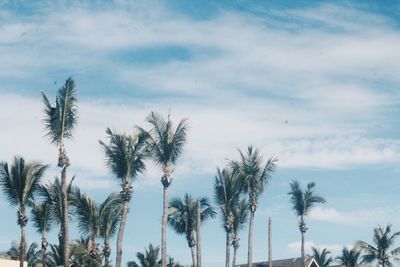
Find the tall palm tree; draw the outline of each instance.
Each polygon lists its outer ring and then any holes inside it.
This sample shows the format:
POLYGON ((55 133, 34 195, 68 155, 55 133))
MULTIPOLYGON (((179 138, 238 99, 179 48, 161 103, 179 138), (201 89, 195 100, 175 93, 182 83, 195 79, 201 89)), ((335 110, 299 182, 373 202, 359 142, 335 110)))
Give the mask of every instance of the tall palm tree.
POLYGON ((139 130, 134 135, 130 135, 119 133, 114 133, 111 129, 107 128, 106 132, 109 139, 109 144, 105 144, 104 142, 100 141, 101 146, 103 147, 108 167, 121 183, 121 187, 120 196, 123 203, 122 216, 120 222, 117 240, 117 244, 116 267, 121 267, 122 257, 122 245, 126 222, 129 204, 133 194, 133 182, 137 177, 138 174, 142 173, 145 169, 145 163, 144 161, 147 156, 146 145, 145 147, 148 137, 147 132, 139 130))
POLYGON ((62 205, 63 210, 62 233, 64 256, 64 267, 69 267, 69 224, 68 219, 67 180, 67 168, 71 165, 65 149, 65 139, 72 138, 72 131, 77 122, 77 103, 75 83, 72 78, 68 78, 63 87, 58 90, 54 106, 50 101, 46 94, 42 92, 44 107, 45 118, 44 119, 45 126, 50 142, 58 146, 59 150, 58 161, 58 167, 61 168, 61 180, 62 196, 63 200, 62 205))
POLYGON ((225 266, 230 267, 230 249, 232 241, 232 236, 234 225, 234 219, 235 221, 234 213, 237 209, 239 205, 240 197, 242 193, 243 183, 242 179, 234 172, 228 167, 227 167, 222 170, 217 169, 217 174, 215 178, 214 189, 214 194, 215 200, 221 211, 223 226, 225 230, 226 234, 226 255, 225 266))
POLYGON ((333 260, 333 258, 328 255, 332 253, 331 252, 325 248, 322 251, 318 248, 312 247, 311 250, 312 250, 312 254, 316 262, 318 263, 319 267, 328 267, 333 260))
POLYGON ((291 190, 288 194, 290 195, 290 200, 292 204, 292 208, 299 219, 299 229, 301 233, 301 267, 304 267, 305 263, 304 242, 304 236, 308 228, 307 227, 305 221, 305 216, 307 216, 309 212, 315 205, 324 203, 327 201, 322 197, 315 194, 315 183, 313 182, 307 184, 307 188, 303 191, 299 182, 297 181, 291 181, 290 186, 291 190))
POLYGON ((128 262, 128 267, 157 267, 161 266, 160 264, 159 253, 160 249, 157 245, 155 248, 152 244, 149 244, 148 250, 146 247, 145 249, 145 253, 138 252, 136 255, 139 261, 139 264, 134 261, 132 262, 128 262))
POLYGON ((248 219, 248 213, 249 209, 248 208, 249 204, 247 200, 245 199, 241 199, 238 206, 233 210, 233 230, 232 245, 234 249, 234 252, 232 262, 232 266, 235 267, 236 265, 237 252, 239 248, 239 244, 240 240, 239 235, 240 230, 243 228, 248 219))
POLYGON ((36 230, 42 236, 41 245, 42 263, 44 267, 46 266, 47 261, 46 256, 47 258, 47 250, 48 246, 47 233, 51 230, 54 221, 49 203, 44 202, 42 203, 36 203, 31 212, 32 218, 33 223, 36 230))
POLYGON ((249 224, 248 251, 248 267, 252 267, 253 236, 254 226, 254 219, 256 210, 258 206, 258 201, 272 177, 271 175, 276 169, 277 158, 272 158, 268 159, 267 163, 263 165, 263 159, 258 149, 254 149, 250 145, 245 153, 239 150, 240 156, 240 161, 232 163, 234 170, 239 172, 242 175, 244 183, 244 191, 248 194, 250 215, 249 224))
MULTIPOLYGON (((170 201, 169 205, 170 209, 170 213, 168 217, 168 222, 170 226, 174 229, 176 233, 185 235, 188 245, 191 251, 193 266, 196 267, 197 263, 195 251, 196 242, 195 233, 197 225, 196 224, 196 216, 197 200, 188 194, 184 194, 186 195, 182 198, 174 198, 170 201)), ((201 222, 203 222, 210 218, 214 218, 216 213, 210 204, 206 197, 200 198, 201 214, 201 222)))
POLYGON ((167 253, 167 231, 168 209, 168 189, 172 182, 172 178, 171 176, 178 159, 182 153, 187 137, 187 132, 188 126, 187 119, 182 119, 175 129, 169 115, 168 116, 167 120, 157 112, 151 112, 146 119, 146 120, 152 127, 149 133, 150 136, 149 141, 149 149, 152 155, 152 158, 155 163, 161 167, 163 174, 161 181, 163 188, 163 205, 162 226, 161 249, 162 267, 166 267, 167 253))
POLYGON ((347 247, 343 247, 341 254, 342 255, 337 256, 336 259, 340 264, 346 267, 355 267, 359 266, 359 265, 361 254, 360 250, 356 247, 349 249, 347 247))
POLYGON ((389 224, 384 228, 380 226, 374 228, 373 239, 373 245, 367 243, 363 241, 358 241, 357 245, 365 254, 360 258, 362 259, 361 263, 371 263, 377 261, 378 265, 384 267, 388 267, 392 266, 392 260, 399 260, 395 256, 400 254, 400 247, 394 248, 396 238, 400 235, 400 231, 392 233, 392 225, 389 224))
POLYGON ((40 181, 44 174, 48 166, 36 161, 27 162, 21 157, 15 156, 12 164, 9 169, 8 163, 4 162, 0 163, 0 186, 8 201, 11 206, 18 206, 18 214, 17 223, 20 227, 21 232, 20 251, 20 267, 22 267, 26 258, 26 247, 25 228, 29 219, 26 215, 26 208, 33 206, 39 190, 40 190, 40 181))

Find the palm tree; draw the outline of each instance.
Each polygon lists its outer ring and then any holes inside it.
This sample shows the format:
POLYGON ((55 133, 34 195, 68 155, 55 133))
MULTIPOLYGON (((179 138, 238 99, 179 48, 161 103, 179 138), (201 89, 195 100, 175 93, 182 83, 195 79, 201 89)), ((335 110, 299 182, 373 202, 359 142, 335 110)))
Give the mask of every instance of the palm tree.
POLYGON ((110 238, 114 236, 117 231, 121 219, 122 213, 122 205, 121 200, 119 194, 112 194, 100 205, 100 237, 104 239, 103 246, 103 250, 102 250, 105 260, 105 267, 109 267, 110 263, 109 258, 111 254, 110 238))
POLYGON ((253 236, 254 220, 255 212, 257 208, 259 199, 272 177, 272 175, 276 168, 277 158, 270 158, 264 166, 263 164, 263 160, 258 149, 253 149, 253 147, 249 146, 245 154, 239 150, 240 156, 240 161, 232 163, 234 170, 239 172, 244 182, 244 191, 248 194, 250 215, 249 224, 248 251, 248 267, 252 267, 253 236))
POLYGON ((307 184, 307 188, 303 191, 299 182, 297 181, 293 181, 290 183, 291 191, 287 194, 291 195, 290 200, 292 204, 292 208, 299 219, 299 229, 301 233, 301 266, 304 267, 305 263, 304 242, 304 236, 308 228, 307 227, 305 222, 304 217, 308 215, 309 211, 317 204, 321 204, 327 202, 324 198, 320 196, 315 194, 315 183, 313 182, 307 184))
POLYGON ((333 258, 328 256, 331 252, 325 248, 321 251, 319 250, 321 249, 313 247, 311 248, 313 256, 319 267, 328 267, 333 260, 333 258))
POLYGON ((187 127, 188 129, 187 119, 182 119, 175 129, 169 115, 166 121, 159 113, 151 112, 145 120, 153 127, 149 133, 150 136, 149 141, 149 149, 152 155, 153 161, 158 165, 160 165, 163 173, 161 180, 163 187, 163 205, 162 226, 161 249, 162 267, 166 267, 167 253, 167 231, 168 209, 168 189, 171 184, 173 179, 171 176, 178 159, 182 153, 187 137, 187 127))
POLYGON ((355 267, 359 266, 359 263, 361 254, 360 250, 356 247, 353 248, 349 250, 347 247, 343 247, 342 251, 340 256, 336 257, 337 261, 342 265, 346 267, 355 267))
MULTIPOLYGON (((28 262, 28 266, 34 266, 38 261, 37 257, 38 253, 37 251, 38 245, 35 243, 31 243, 28 247, 26 254, 26 261, 28 262)), ((10 248, 9 249, 6 253, 12 260, 17 260, 20 258, 21 252, 21 246, 17 242, 13 241, 10 248)))
POLYGON ((160 263, 159 254, 160 249, 157 245, 155 248, 152 244, 149 244, 148 250, 146 247, 145 249, 145 253, 138 252, 136 255, 139 261, 139 264, 134 261, 132 262, 128 262, 128 267, 159 267, 161 262, 160 263))
POLYGON ((383 267, 387 266, 388 267, 392 266, 392 259, 399 260, 394 257, 400 253, 400 247, 394 248, 396 238, 400 235, 400 231, 392 233, 392 226, 389 224, 384 228, 380 226, 374 228, 373 241, 373 245, 371 245, 366 242, 362 241, 358 241, 357 245, 365 254, 360 258, 362 259, 361 263, 370 263, 377 260, 378 265, 383 267))
POLYGON ((51 143, 55 144, 59 147, 58 165, 61 169, 61 178, 63 218, 62 225, 62 235, 64 254, 64 267, 69 267, 69 234, 68 236, 69 229, 68 214, 67 185, 66 169, 70 166, 70 162, 66 152, 64 142, 66 138, 72 138, 72 131, 77 122, 77 102, 75 84, 72 78, 68 78, 63 87, 58 90, 54 107, 51 103, 46 94, 42 92, 44 107, 45 118, 44 119, 45 127, 51 143))
POLYGON ((70 246, 71 246, 71 256, 72 264, 75 266, 97 267, 101 267, 102 265, 102 258, 99 251, 94 252, 92 247, 90 247, 94 244, 90 241, 90 237, 85 238, 81 236, 80 239, 74 240, 70 246))
POLYGON ((16 156, 10 168, 6 162, 0 163, 0 186, 8 201, 11 206, 18 206, 18 216, 17 223, 20 227, 21 232, 20 251, 20 267, 22 267, 26 258, 26 249, 25 228, 29 219, 26 215, 26 208, 33 206, 35 199, 40 188, 40 181, 48 166, 36 161, 26 162, 22 157, 16 156))
POLYGON ((232 262, 232 266, 235 267, 236 265, 237 252, 239 248, 239 244, 240 240, 239 236, 239 232, 244 226, 248 219, 248 213, 249 209, 248 208, 249 204, 247 200, 246 199, 242 199, 239 203, 239 204, 233 211, 233 230, 232 245, 234 249, 234 252, 232 262))
MULTIPOLYGON (((196 216, 197 200, 188 194, 184 195, 183 199, 179 198, 174 198, 170 201, 169 205, 170 209, 170 213, 168 217, 168 222, 170 226, 174 229, 176 233, 181 234, 185 234, 186 239, 189 247, 191 251, 193 266, 196 267, 197 263, 195 251, 196 242, 195 233, 197 227, 196 222, 196 216)), ((201 214, 201 222, 203 222, 210 218, 214 218, 216 213, 210 204, 206 197, 200 198, 201 214)))
POLYGON ((54 266, 60 266, 63 264, 64 260, 64 254, 63 256, 64 251, 62 247, 62 245, 58 245, 50 244, 50 251, 48 255, 48 257, 54 266))
POLYGON ((145 163, 144 161, 147 156, 146 147, 145 147, 148 136, 147 132, 139 130, 136 134, 132 135, 114 133, 111 129, 107 128, 106 132, 109 139, 109 144, 99 141, 104 150, 107 163, 108 166, 116 177, 120 180, 122 189, 120 192, 121 199, 123 203, 122 216, 120 222, 117 240, 117 244, 116 267, 121 267, 122 257, 122 245, 126 222, 129 204, 133 194, 133 182, 137 177, 138 174, 142 173, 145 169, 145 163))
POLYGON ((230 267, 230 248, 232 241, 233 226, 235 218, 234 213, 237 209, 239 205, 240 197, 242 193, 243 183, 239 176, 229 168, 227 167, 222 170, 217 169, 217 174, 215 178, 214 188, 214 192, 215 200, 221 211, 223 226, 225 230, 226 234, 226 255, 225 266, 230 267))
POLYGON ((184 266, 177 262, 175 262, 174 258, 169 256, 167 262, 167 267, 184 267, 184 266))
POLYGON ((53 225, 54 220, 53 219, 50 205, 48 203, 44 202, 45 203, 36 203, 31 212, 32 216, 32 220, 37 232, 42 236, 41 244, 41 248, 42 260, 43 266, 46 266, 47 260, 46 258, 47 254, 48 243, 46 235, 51 229, 53 225))

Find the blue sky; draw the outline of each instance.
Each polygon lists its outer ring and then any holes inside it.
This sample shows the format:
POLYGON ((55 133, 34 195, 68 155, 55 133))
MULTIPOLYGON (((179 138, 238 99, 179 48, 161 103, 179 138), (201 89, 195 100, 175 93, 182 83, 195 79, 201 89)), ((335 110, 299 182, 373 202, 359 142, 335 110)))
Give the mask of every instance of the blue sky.
MULTIPOLYGON (((30 159, 39 159, 53 165, 45 180, 51 180, 57 173, 56 165, 57 149, 49 144, 43 136, 40 90, 44 90, 53 96, 69 75, 74 78, 78 86, 80 119, 74 139, 66 145, 72 162, 70 173, 77 176, 76 183, 99 200, 104 199, 109 192, 118 190, 118 183, 106 168, 98 140, 105 138, 104 128, 109 127, 129 132, 137 125, 146 126, 144 118, 153 109, 165 114, 171 109, 173 119, 190 118, 189 142, 176 170, 170 196, 182 196, 185 192, 212 197, 212 185, 217 166, 223 167, 227 159, 237 159, 237 150, 252 144, 259 147, 266 158, 276 155, 280 160, 278 170, 261 200, 255 223, 255 260, 266 260, 266 222, 269 215, 273 218, 274 258, 299 256, 297 222, 286 195, 290 179, 317 182, 317 191, 328 199, 327 204, 314 210, 308 218, 310 229, 306 235, 307 244, 329 248, 335 255, 343 245, 350 245, 359 239, 370 241, 373 227, 379 224, 393 223, 395 229, 400 230, 400 209, 398 193, 400 170, 399 107, 400 61, 400 5, 398 1, 227 1, 109 1, 105 3, 98 1, 0 1, 0 120, 2 124, 0 159, 10 161, 16 153, 30 159)), ((147 172, 137 180, 129 215, 125 244, 124 261, 135 259, 135 254, 150 242, 159 244, 162 188, 159 181, 160 171, 150 163, 147 172)), ((204 230, 204 264, 208 267, 222 266, 224 259, 224 234, 219 218, 206 224, 204 230)), ((19 239, 15 211, 0 197, 0 210, 4 217, 0 229, 0 249, 7 249, 11 240, 19 239)), ((185 264, 190 263, 190 252, 183 237, 169 231, 169 254, 185 264)), ((238 263, 246 260, 246 228, 242 233, 238 263)), ((39 242, 39 236, 30 228, 27 240, 39 242)))

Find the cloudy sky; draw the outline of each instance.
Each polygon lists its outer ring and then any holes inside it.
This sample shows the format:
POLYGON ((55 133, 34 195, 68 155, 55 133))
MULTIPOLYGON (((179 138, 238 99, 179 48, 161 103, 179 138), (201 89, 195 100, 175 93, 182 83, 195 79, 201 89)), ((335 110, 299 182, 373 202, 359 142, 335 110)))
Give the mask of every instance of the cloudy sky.
MULTIPOLYGON (((272 156, 279 156, 279 167, 261 200, 256 216, 254 257, 256 261, 266 260, 267 217, 271 216, 273 221, 273 253, 275 259, 298 256, 300 237, 295 216, 291 209, 287 194, 290 180, 297 179, 303 182, 316 181, 318 193, 326 197, 327 204, 313 210, 308 219, 307 246, 328 247, 335 255, 344 245, 348 246, 360 239, 370 242, 373 226, 391 223, 400 231, 399 177, 400 173, 400 104, 400 4, 396 1, 230 1, 97 1, 0 1, 0 160, 9 162, 14 155, 22 155, 27 159, 39 159, 53 166, 44 179, 49 182, 56 174, 57 149, 44 138, 42 105, 40 91, 46 91, 52 98, 69 76, 76 81, 79 98, 79 124, 67 146, 72 164, 69 174, 76 175, 76 184, 100 201, 120 186, 106 167, 98 139, 105 139, 105 127, 133 133, 135 124, 146 128, 145 117, 152 110, 167 114, 170 109, 174 121, 189 117, 190 127, 187 146, 176 170, 170 196, 181 196, 185 193, 212 198, 213 179, 217 168, 238 157, 237 149, 244 149, 251 144, 259 148, 266 159, 272 156)), ((132 260, 148 243, 159 244, 162 203, 162 187, 159 181, 161 170, 149 163, 145 174, 138 178, 130 210, 124 245, 124 261, 132 260)), ((204 229, 204 266, 219 267, 224 261, 224 231, 218 218, 207 223, 204 229)), ((11 240, 18 239, 15 208, 11 208, 0 194, 0 211, 3 217, 0 229, 0 250, 8 249, 11 240)), ((170 229, 168 254, 186 264, 190 263, 190 251, 183 236, 177 236, 170 229)), ((246 228, 242 233, 238 263, 246 260, 246 228)), ((39 236, 29 227, 28 240, 39 242, 39 236)), ((52 235, 52 241, 56 241, 56 230, 52 235)), ((73 238, 80 236, 73 230, 73 238)))

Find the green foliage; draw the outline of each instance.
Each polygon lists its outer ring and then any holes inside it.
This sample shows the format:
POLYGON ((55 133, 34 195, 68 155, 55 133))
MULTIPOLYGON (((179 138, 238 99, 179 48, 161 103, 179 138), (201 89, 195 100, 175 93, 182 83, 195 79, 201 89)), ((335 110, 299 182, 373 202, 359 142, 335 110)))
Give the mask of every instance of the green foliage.
POLYGON ((240 230, 244 227, 244 225, 248 220, 248 210, 249 204, 247 200, 245 199, 241 199, 238 206, 237 205, 233 211, 233 219, 234 217, 233 224, 233 232, 235 237, 238 237, 238 234, 240 230))
POLYGON ((108 145, 101 141, 99 141, 104 150, 107 164, 111 170, 116 176, 117 178, 121 179, 123 184, 135 179, 137 175, 145 170, 145 160, 147 156, 146 149, 146 142, 148 137, 147 133, 139 130, 136 134, 130 135, 113 132, 111 129, 107 128, 106 131, 109 139, 109 143, 108 145))
POLYGON ((93 256, 89 248, 90 244, 91 246, 89 238, 85 238, 81 237, 81 238, 73 241, 70 247, 71 254, 70 257, 73 265, 76 266, 98 267, 102 267, 102 256, 100 252, 98 250, 96 257, 93 256))
MULTIPOLYGON (((152 112, 147 116, 146 120, 152 127, 150 132, 148 133, 150 137, 148 144, 150 153, 151 152, 153 160, 158 164, 164 167, 175 164, 182 153, 187 138, 188 120, 185 118, 180 121, 175 129, 171 120, 169 114, 167 120, 160 114, 156 112, 152 112)), ((143 131, 143 129, 139 128, 143 131)))
POLYGON ((44 234, 50 231, 54 223, 53 213, 52 213, 50 204, 46 202, 42 203, 36 203, 31 212, 31 218, 33 222, 33 225, 37 232, 41 234, 44 234))
POLYGON ((65 83, 63 87, 59 89, 55 101, 55 105, 52 105, 49 99, 46 94, 42 92, 44 107, 45 118, 44 119, 45 127, 47 131, 47 135, 52 143, 59 144, 61 143, 63 138, 72 138, 72 131, 77 121, 77 104, 76 91, 75 84, 72 78, 68 78, 65 83))
POLYGON ((362 241, 358 241, 357 247, 361 249, 364 254, 361 258, 361 263, 371 263, 375 261, 382 266, 392 266, 392 260, 397 259, 396 256, 400 254, 400 247, 394 248, 396 238, 400 235, 400 231, 392 233, 392 225, 388 225, 384 228, 380 226, 374 228, 373 239, 373 245, 371 245, 366 242, 362 241))
POLYGON ((7 199, 11 206, 18 206, 22 207, 29 206, 33 206, 38 192, 40 188, 40 181, 48 167, 48 165, 44 165, 37 161, 27 162, 21 157, 15 156, 10 169, 6 162, 0 163, 0 186, 7 199))
POLYGON ((333 260, 333 258, 328 256, 330 255, 328 254, 332 253, 325 248, 321 251, 318 249, 314 247, 312 247, 312 254, 316 262, 318 263, 319 267, 328 267, 333 260))
POLYGON ((355 247, 350 250, 348 248, 344 247, 343 248, 340 256, 336 257, 336 259, 340 264, 345 266, 346 267, 355 267, 359 266, 361 255, 361 254, 360 250, 356 247, 355 247))
POLYGON ((298 217, 306 216, 308 213, 316 204, 324 203, 327 201, 322 197, 315 194, 315 183, 313 182, 307 184, 307 188, 303 191, 299 182, 297 181, 292 181, 290 184, 291 191, 288 193, 290 196, 290 200, 292 204, 292 207, 298 217))
POLYGON ((155 248, 152 244, 149 244, 148 249, 146 247, 144 253, 138 252, 136 255, 138 259, 138 263, 134 261, 132 262, 128 262, 128 267, 160 267, 161 265, 161 260, 159 259, 159 255, 160 249, 157 245, 155 248))

